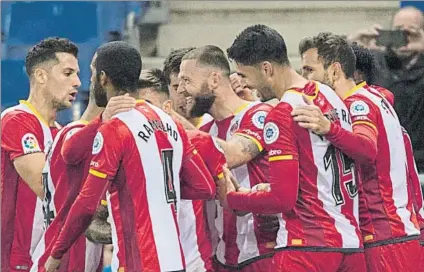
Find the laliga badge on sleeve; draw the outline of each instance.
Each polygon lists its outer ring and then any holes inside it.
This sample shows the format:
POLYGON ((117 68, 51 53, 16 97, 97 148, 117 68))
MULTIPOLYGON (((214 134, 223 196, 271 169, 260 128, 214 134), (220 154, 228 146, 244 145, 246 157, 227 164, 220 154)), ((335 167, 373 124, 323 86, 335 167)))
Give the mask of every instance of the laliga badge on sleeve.
POLYGON ((278 126, 274 123, 272 122, 270 122, 266 124, 264 128, 264 139, 266 144, 271 144, 275 142, 278 139, 279 135, 279 130, 278 126))
POLYGON ((38 142, 34 134, 30 133, 26 133, 22 138, 21 142, 22 142, 23 153, 25 154, 29 154, 39 152, 41 152, 41 150, 38 142))
POLYGON ((352 103, 350 107, 350 114, 353 116, 357 116, 366 115, 370 113, 369 106, 363 101, 356 101, 352 103))
POLYGON ((97 133, 94 140, 93 144, 92 153, 94 155, 98 154, 102 149, 104 141, 104 139, 101 132, 97 132, 97 133))

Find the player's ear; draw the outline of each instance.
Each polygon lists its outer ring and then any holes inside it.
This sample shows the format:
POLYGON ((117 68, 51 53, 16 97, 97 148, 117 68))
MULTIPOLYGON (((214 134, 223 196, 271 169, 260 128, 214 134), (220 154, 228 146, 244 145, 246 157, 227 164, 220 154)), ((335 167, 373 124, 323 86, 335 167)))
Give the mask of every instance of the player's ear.
POLYGON ((33 73, 33 76, 36 82, 40 84, 45 84, 47 81, 47 71, 41 68, 36 68, 33 73))
POLYGON ((212 72, 210 78, 210 86, 212 90, 215 90, 218 86, 220 83, 222 79, 222 77, 221 73, 217 72, 212 72))
POLYGON ((172 104, 171 100, 165 100, 167 101, 163 102, 162 108, 166 113, 171 114, 172 108, 172 104))
POLYGON ((343 71, 340 63, 338 62, 336 62, 331 65, 332 71, 332 73, 331 73, 333 77, 334 81, 335 81, 343 77, 343 71))
POLYGON ((274 70, 273 72, 273 68, 272 64, 269 61, 265 61, 260 64, 260 68, 263 74, 268 78, 272 77, 274 70))
POLYGON ((103 71, 101 71, 100 74, 100 84, 103 88, 108 82, 108 78, 105 72, 103 71))

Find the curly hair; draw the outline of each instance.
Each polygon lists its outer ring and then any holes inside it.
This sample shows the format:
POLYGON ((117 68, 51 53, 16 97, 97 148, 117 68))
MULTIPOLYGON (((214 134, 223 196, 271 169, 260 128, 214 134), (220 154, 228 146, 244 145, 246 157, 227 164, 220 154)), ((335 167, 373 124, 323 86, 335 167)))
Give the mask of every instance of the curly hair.
POLYGON ((55 37, 50 37, 41 41, 30 49, 26 57, 25 61, 25 65, 26 73, 30 76, 34 73, 34 68, 38 65, 52 60, 57 62, 59 61, 57 58, 56 53, 67 53, 71 54, 77 58, 78 56, 78 47, 74 43, 69 40, 65 38, 55 37))
POLYGON ((271 61, 283 65, 290 65, 287 54, 287 48, 283 37, 275 30, 265 25, 257 24, 249 27, 243 30, 236 38, 230 48, 227 49, 228 57, 238 63, 245 65, 255 65, 264 61, 271 61))
POLYGON ((363 73, 364 76, 367 83, 371 85, 374 85, 376 80, 378 69, 378 64, 375 58, 375 56, 373 52, 366 48, 360 45, 355 42, 355 43, 350 44, 355 54, 356 58, 356 70, 363 73))

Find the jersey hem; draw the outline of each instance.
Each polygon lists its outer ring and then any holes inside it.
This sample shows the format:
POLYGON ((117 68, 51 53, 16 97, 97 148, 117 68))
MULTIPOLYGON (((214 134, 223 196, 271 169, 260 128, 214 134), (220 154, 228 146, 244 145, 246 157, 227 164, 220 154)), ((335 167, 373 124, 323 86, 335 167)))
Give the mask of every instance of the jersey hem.
POLYGON ((275 253, 276 252, 272 252, 262 255, 246 260, 242 262, 237 265, 230 265, 221 263, 217 258, 216 255, 213 256, 214 262, 224 268, 230 269, 234 269, 238 270, 243 268, 254 262, 264 259, 273 257, 275 253))
POLYGON ((415 240, 419 240, 419 235, 413 235, 409 236, 403 237, 379 241, 369 243, 365 243, 364 246, 367 250, 367 248, 371 248, 381 246, 392 244, 396 244, 406 242, 415 240))
POLYGON ((364 248, 341 248, 321 247, 316 247, 312 246, 308 247, 302 246, 286 246, 288 247, 275 248, 276 251, 300 251, 319 252, 331 252, 350 253, 359 253, 364 252, 364 248))

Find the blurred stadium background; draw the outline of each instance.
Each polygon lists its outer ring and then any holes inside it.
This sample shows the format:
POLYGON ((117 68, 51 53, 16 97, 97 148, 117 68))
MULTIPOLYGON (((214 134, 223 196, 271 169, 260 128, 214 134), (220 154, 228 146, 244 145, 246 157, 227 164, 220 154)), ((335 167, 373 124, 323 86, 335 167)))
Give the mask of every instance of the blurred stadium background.
POLYGON ((9 2, 1 1, 1 109, 8 107, 27 97, 29 85, 24 69, 24 60, 29 48, 42 39, 51 36, 66 37, 77 43, 80 49, 79 57, 82 86, 77 100, 72 109, 61 112, 57 120, 63 124, 79 118, 86 105, 90 74, 89 64, 96 48, 103 43, 113 40, 125 40, 139 47, 143 57, 143 68, 161 68, 165 56, 173 49, 190 46, 199 46, 207 44, 213 44, 225 49, 229 47, 237 34, 248 25, 259 23, 267 24, 281 32, 286 40, 292 65, 298 69, 300 60, 297 50, 299 42, 303 37, 313 35, 321 31, 328 31, 348 35, 362 28, 367 28, 376 23, 389 28, 391 17, 401 7, 412 5, 424 11, 424 1, 141 1, 110 2, 106 1, 53 2, 37 1, 21 1, 9 2))

